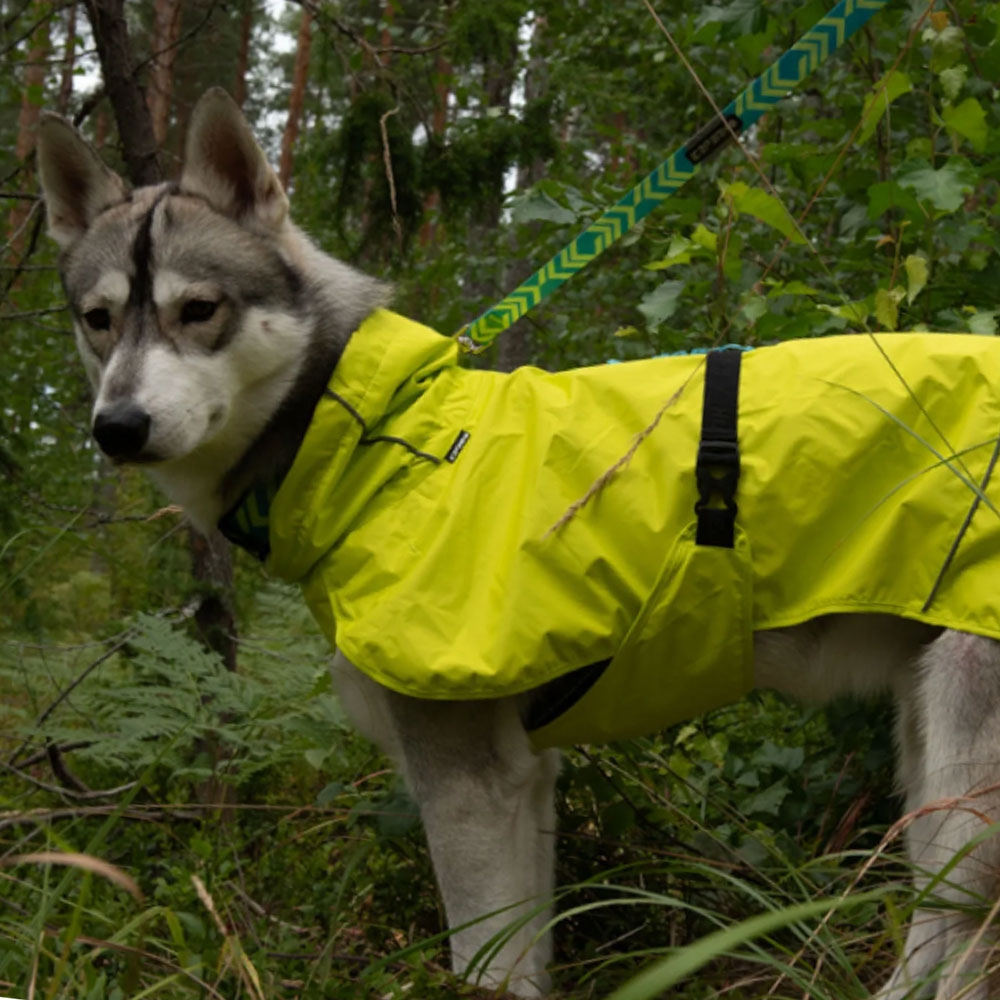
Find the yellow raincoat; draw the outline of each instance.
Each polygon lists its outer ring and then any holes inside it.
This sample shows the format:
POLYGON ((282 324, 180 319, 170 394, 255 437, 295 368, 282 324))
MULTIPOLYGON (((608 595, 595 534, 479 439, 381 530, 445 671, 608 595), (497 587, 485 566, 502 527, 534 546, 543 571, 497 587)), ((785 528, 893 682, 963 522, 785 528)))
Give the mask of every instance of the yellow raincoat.
POLYGON ((752 633, 836 612, 884 612, 1000 638, 1000 487, 990 474, 1000 425, 1000 340, 976 336, 908 334, 834 337, 755 349, 742 356, 738 423, 741 464, 734 548, 694 544, 695 462, 701 428, 705 357, 688 355, 554 373, 525 368, 510 375, 459 368, 454 341, 392 313, 379 310, 351 338, 292 467, 272 497, 250 494, 222 525, 238 541, 255 531, 270 572, 299 584, 322 630, 354 664, 388 688, 425 699, 468 699, 518 694, 597 663, 582 697, 532 734, 536 746, 614 739, 657 729, 742 696, 752 685, 752 633), (578 505, 644 432, 630 459, 578 505))

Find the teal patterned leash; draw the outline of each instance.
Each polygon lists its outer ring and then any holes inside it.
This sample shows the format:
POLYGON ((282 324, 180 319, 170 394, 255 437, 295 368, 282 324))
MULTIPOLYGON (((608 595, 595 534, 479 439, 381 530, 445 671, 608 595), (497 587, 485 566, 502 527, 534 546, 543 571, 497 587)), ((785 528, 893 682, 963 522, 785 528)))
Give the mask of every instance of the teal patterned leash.
POLYGON ((699 165, 755 123, 763 113, 783 99, 887 4, 890 0, 842 0, 836 6, 693 137, 508 296, 459 331, 456 338, 469 351, 483 350, 501 333, 599 255, 696 174, 699 165))

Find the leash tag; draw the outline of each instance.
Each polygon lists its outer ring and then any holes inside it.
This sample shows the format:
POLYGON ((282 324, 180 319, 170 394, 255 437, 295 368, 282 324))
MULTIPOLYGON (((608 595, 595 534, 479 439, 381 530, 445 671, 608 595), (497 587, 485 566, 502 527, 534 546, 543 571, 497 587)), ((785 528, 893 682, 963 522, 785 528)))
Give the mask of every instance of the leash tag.
POLYGON ((742 118, 734 114, 728 114, 723 117, 716 116, 696 132, 685 147, 685 153, 692 164, 699 164, 719 151, 741 133, 743 126, 742 118))

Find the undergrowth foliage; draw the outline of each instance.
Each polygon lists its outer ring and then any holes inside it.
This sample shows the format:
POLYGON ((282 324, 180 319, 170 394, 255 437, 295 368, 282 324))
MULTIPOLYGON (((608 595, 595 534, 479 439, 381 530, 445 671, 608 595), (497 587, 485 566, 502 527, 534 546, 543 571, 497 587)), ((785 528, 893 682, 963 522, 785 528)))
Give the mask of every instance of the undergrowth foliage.
MULTIPOLYGON (((4 781, 0 831, 4 909, 0 910, 0 981, 12 988, 33 968, 59 997, 124 998, 152 988, 167 996, 357 997, 359 990, 387 996, 454 997, 456 989, 443 967, 444 932, 414 805, 368 745, 347 729, 325 671, 325 652, 293 590, 269 583, 258 593, 252 618, 259 630, 244 640, 240 674, 233 674, 186 633, 183 619, 141 615, 108 644, 63 650, 26 643, 4 643, 0 684, 16 684, 29 697, 9 733, 20 742, 4 781), (134 899, 106 872, 72 860, 94 857, 137 880, 142 896, 134 899), (56 752, 73 784, 32 781, 56 752), (209 804, 198 801, 208 778, 232 788, 233 796, 209 804), (290 640, 314 657, 286 656, 290 640), (52 869, 50 852, 69 861, 52 869), (101 654, 117 649, 88 673, 101 654)), ((777 913, 806 898, 836 899, 854 886, 857 865, 880 836, 844 820, 877 771, 888 781, 890 755, 883 728, 851 733, 852 756, 844 757, 821 714, 807 715, 766 695, 654 739, 575 753, 561 780, 560 945, 568 997, 603 996, 633 959, 664 943, 683 944, 757 912, 777 913)), ((756 942, 742 959, 714 959, 710 982, 761 982, 774 973, 773 948, 791 954, 790 980, 798 982, 830 941, 810 938, 814 922, 777 930, 769 943, 756 942)), ((832 922, 828 933, 840 951, 835 982, 858 990, 853 971, 872 943, 866 935, 848 943, 834 934, 875 920, 875 902, 865 899, 832 922)), ((885 802, 868 817, 888 821, 891 808, 885 802)))
MULTIPOLYGON (((253 781, 261 770, 299 760, 306 753, 319 764, 330 751, 346 722, 334 697, 317 641, 312 643, 314 656, 290 661, 263 645, 255 653, 248 651, 246 671, 229 672, 218 656, 166 617, 140 614, 118 644, 122 648, 70 696, 64 710, 34 726, 26 721, 12 731, 27 742, 77 745, 73 759, 115 779, 147 772, 147 780, 166 792, 219 773, 222 779, 238 787, 253 781), (211 738, 218 760, 210 760, 202 747, 211 738)), ((0 680, 25 692, 38 705, 73 680, 49 651, 20 647, 9 648, 0 669, 0 680)), ((297 599, 297 595, 273 586, 259 595, 260 621, 263 626, 297 599)), ((302 618, 301 604, 295 602, 294 617, 302 618)))

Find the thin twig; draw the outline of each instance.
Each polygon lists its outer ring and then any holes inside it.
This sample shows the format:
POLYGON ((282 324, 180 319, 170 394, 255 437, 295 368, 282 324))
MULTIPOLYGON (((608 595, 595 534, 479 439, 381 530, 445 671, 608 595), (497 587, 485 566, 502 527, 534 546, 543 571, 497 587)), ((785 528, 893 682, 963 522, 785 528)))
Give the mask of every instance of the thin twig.
POLYGON ((446 39, 424 46, 410 48, 393 45, 378 47, 367 41, 361 33, 329 12, 329 6, 312 0, 300 0, 300 5, 311 12, 318 20, 324 20, 330 24, 340 33, 362 48, 381 67, 385 67, 379 56, 383 54, 395 54, 416 56, 429 54, 439 50, 446 44, 446 39))
POLYGON ((34 504, 59 513, 68 513, 87 518, 89 526, 94 526, 119 523, 140 522, 144 523, 156 521, 166 516, 183 514, 182 508, 176 505, 167 505, 152 512, 134 515, 121 515, 101 512, 90 507, 78 507, 54 503, 30 491, 22 491, 22 495, 34 504))
POLYGON ((85 805, 77 807, 66 807, 57 809, 43 808, 0 813, 0 830, 29 824, 36 825, 46 825, 59 820, 69 820, 114 814, 120 818, 148 822, 160 822, 165 819, 197 822, 210 817, 206 815, 210 809, 213 817, 217 811, 217 806, 208 803, 202 811, 195 812, 190 810, 163 806, 148 805, 141 808, 131 807, 124 810, 119 802, 100 805, 85 805))
POLYGON ((385 167, 386 177, 389 188, 393 227, 401 250, 403 242, 403 230, 398 216, 396 191, 386 122, 389 117, 398 113, 400 109, 398 104, 393 108, 387 111, 380 117, 379 123, 383 149, 383 162, 385 167))
POLYGON ((23 320, 31 318, 62 313, 66 311, 69 306, 64 306, 17 312, 5 312, 1 315, 4 320, 23 320))
POLYGON ((137 785, 138 781, 132 781, 120 786, 111 789, 82 792, 73 791, 68 788, 49 784, 38 779, 5 762, 0 762, 0 768, 12 774, 31 785, 46 792, 77 801, 88 801, 105 798, 113 798, 131 790, 137 785))
MULTIPOLYGON (((40 750, 36 753, 20 761, 20 767, 24 770, 49 759, 50 747, 48 744, 44 749, 40 750)), ((85 749, 93 745, 94 741, 90 740, 80 740, 60 745, 56 744, 52 744, 60 754, 68 753, 78 749, 85 749)))
MULTIPOLYGON (((85 668, 57 697, 42 713, 35 722, 36 728, 42 725, 45 721, 66 698, 92 673, 102 664, 126 645, 129 640, 136 634, 136 629, 129 629, 111 646, 100 656, 85 668)), ((4 766, 11 769, 29 742, 26 738, 15 750, 4 766)))
POLYGON ((32 36, 37 29, 64 9, 68 4, 53 5, 47 9, 46 13, 30 25, 19 35, 2 48, 0 48, 0 56, 5 56, 18 48, 21 44, 32 36))
POLYGON ((703 367, 704 362, 695 367, 682 384, 665 402, 648 425, 635 436, 627 452, 597 478, 581 498, 573 502, 556 523, 550 527, 543 537, 547 538, 562 528, 595 496, 606 486, 617 473, 627 465, 642 443, 655 429, 668 409, 675 403, 696 373, 703 367))

